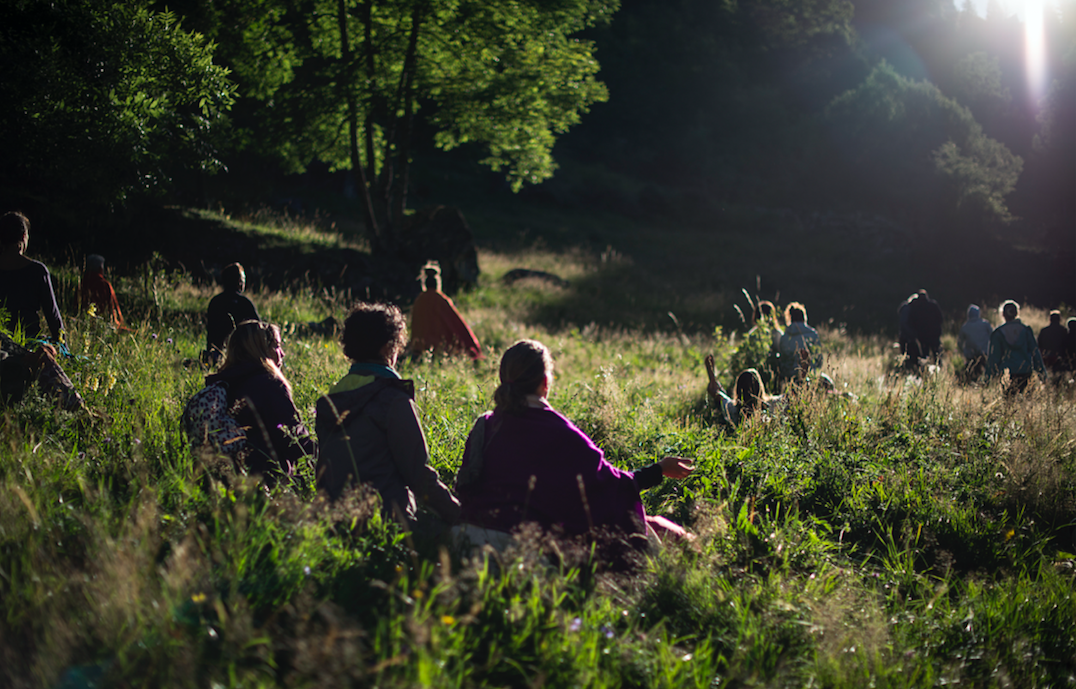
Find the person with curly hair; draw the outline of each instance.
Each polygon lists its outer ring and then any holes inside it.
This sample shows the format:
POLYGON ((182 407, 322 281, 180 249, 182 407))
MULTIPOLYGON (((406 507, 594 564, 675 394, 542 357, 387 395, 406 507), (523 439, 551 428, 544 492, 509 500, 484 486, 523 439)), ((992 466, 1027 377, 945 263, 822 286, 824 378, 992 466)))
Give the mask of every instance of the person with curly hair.
POLYGON ((347 374, 317 402, 315 427, 320 447, 316 485, 333 500, 338 499, 350 485, 361 482, 371 484, 381 496, 385 513, 410 528, 417 522, 419 504, 425 504, 450 525, 458 520, 459 502, 429 464, 429 452, 414 402, 414 382, 403 380, 394 367, 407 342, 404 318, 397 306, 373 303, 357 303, 345 321, 341 340, 344 354, 352 363, 347 374))

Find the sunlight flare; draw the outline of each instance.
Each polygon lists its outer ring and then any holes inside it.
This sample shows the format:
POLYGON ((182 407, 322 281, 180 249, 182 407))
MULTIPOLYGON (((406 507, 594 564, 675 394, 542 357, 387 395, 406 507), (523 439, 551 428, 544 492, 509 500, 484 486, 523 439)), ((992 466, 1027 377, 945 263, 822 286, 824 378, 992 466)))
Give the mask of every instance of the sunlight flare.
POLYGON ((1048 80, 1046 66, 1046 53, 1043 8, 1042 0, 1026 0, 1022 4, 1024 18, 1025 38, 1025 67, 1028 87, 1032 102, 1039 103, 1045 95, 1048 80))

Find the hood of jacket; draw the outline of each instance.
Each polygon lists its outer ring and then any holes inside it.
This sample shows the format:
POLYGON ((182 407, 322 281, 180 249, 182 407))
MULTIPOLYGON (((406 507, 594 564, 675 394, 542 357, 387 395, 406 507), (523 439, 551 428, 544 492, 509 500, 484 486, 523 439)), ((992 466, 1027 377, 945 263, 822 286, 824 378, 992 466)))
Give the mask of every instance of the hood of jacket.
POLYGON ((981 319, 981 315, 980 307, 973 304, 969 306, 967 312, 967 321, 975 321, 981 319))
POLYGON ((387 389, 396 389, 414 400, 414 384, 412 380, 378 377, 374 377, 371 382, 356 388, 327 394, 320 398, 317 403, 317 431, 319 435, 324 432, 332 432, 347 425, 352 415, 360 413, 363 408, 383 391, 387 389))

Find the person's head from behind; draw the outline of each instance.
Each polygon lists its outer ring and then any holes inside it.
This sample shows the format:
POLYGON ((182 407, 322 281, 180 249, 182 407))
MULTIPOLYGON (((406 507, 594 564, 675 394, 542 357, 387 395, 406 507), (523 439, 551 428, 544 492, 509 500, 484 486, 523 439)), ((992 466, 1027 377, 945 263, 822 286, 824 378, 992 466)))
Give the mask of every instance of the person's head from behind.
POLYGON ((345 356, 354 362, 381 363, 394 367, 398 355, 406 344, 406 330, 404 317, 398 307, 390 304, 359 302, 353 306, 344 323, 341 342, 345 356))
POLYGON ((104 273, 105 261, 104 257, 100 255, 94 254, 88 256, 86 260, 86 272, 102 274, 104 273))
POLYGON ((225 341, 224 360, 220 367, 221 370, 240 364, 253 361, 261 362, 265 368, 278 377, 284 379, 279 369, 283 359, 282 339, 280 330, 276 325, 256 320, 248 320, 239 323, 225 341))
POLYGON ((1005 321, 1008 322, 1018 318, 1019 314, 1019 306, 1014 300, 1008 300, 1003 303, 1001 309, 1005 321))
POLYGON ((749 415, 759 407, 765 396, 765 388, 759 373, 754 367, 741 372, 735 382, 733 391, 734 401, 738 403, 742 414, 749 415))
POLYGON ((776 324, 776 308, 773 303, 767 300, 763 300, 756 303, 754 310, 754 319, 756 323, 776 324))
POLYGON ((226 266, 221 270, 219 282, 222 288, 242 293, 245 288, 245 272, 241 264, 237 263, 233 263, 226 266))
POLYGON ((1049 314, 1049 320, 1051 325, 1060 325, 1061 321, 1061 314, 1059 310, 1052 310, 1049 314))
POLYGON ((785 320, 787 325, 790 325, 794 322, 801 322, 806 323, 807 317, 806 307, 802 303, 796 302, 792 302, 785 308, 785 320))
POLYGON ((1068 329, 1070 333, 1076 333, 1076 318, 1070 318, 1067 322, 1068 329))
POLYGON ((924 301, 929 301, 929 295, 926 289, 919 289, 916 294, 916 299, 924 301))
POLYGON ((423 291, 441 291, 442 287, 441 272, 439 262, 435 261, 429 261, 424 266, 420 275, 420 279, 422 282, 423 291))
POLYGON ((553 374, 553 360, 550 352, 546 346, 536 340, 522 340, 513 344, 502 356, 499 369, 500 384, 494 393, 495 411, 517 414, 522 413, 528 406, 527 396, 532 395, 547 396, 553 374))
POLYGON ((970 321, 975 321, 980 319, 981 315, 981 311, 979 306, 974 304, 969 304, 967 311, 967 319, 970 321))
POLYGON ((0 216, 0 251, 16 250, 20 254, 26 250, 30 225, 28 218, 20 212, 12 211, 0 216))

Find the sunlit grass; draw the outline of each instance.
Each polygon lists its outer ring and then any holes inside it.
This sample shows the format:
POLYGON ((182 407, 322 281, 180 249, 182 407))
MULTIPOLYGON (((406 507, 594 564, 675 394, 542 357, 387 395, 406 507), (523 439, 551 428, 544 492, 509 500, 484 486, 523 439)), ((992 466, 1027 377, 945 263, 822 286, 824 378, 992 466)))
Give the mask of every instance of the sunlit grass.
MULTIPOLYGON (((72 358, 63 363, 96 415, 59 413, 36 393, 5 412, 0 428, 0 686, 52 686, 89 677, 110 686, 530 686, 767 686, 1064 686, 1076 670, 1073 524, 1076 519, 1076 414, 1071 383, 1056 389, 1037 384, 1022 398, 1007 401, 999 385, 961 386, 948 363, 932 376, 899 374, 891 341, 825 328, 826 370, 853 399, 807 390, 777 418, 752 420, 739 429, 721 428, 704 402, 703 357, 709 352, 726 362, 737 338, 713 335, 717 316, 704 328, 681 331, 662 305, 622 290, 634 267, 620 257, 576 251, 535 250, 516 254, 483 253, 480 286, 455 298, 483 343, 488 359, 401 361, 401 373, 413 380, 434 468, 451 481, 474 417, 491 407, 498 357, 516 338, 535 337, 550 345, 558 366, 550 401, 594 438, 617 466, 635 469, 670 453, 696 458, 697 473, 681 483, 667 482, 643 495, 648 510, 679 520, 698 534, 697 548, 669 548, 631 574, 603 571, 585 547, 562 545, 555 566, 543 554, 540 535, 526 533, 497 566, 419 547, 381 520, 367 494, 329 508, 307 492, 265 492, 188 449, 177 422, 185 400, 202 385, 205 372, 191 361, 205 344, 200 314, 213 292, 180 274, 151 273, 143 280, 117 280, 122 303, 139 303, 124 334, 87 315, 68 317, 72 358), (499 278, 516 266, 554 273, 572 282, 566 289, 531 280, 505 287, 499 278), (634 311, 653 328, 611 323, 608 314, 634 311)), ((312 428, 314 401, 348 369, 337 342, 287 334, 285 364, 303 420, 312 428)), ((312 292, 251 294, 264 316, 279 323, 341 318, 348 304, 312 292)), ((1045 324, 1044 312, 1028 311, 1024 322, 1045 324)))

